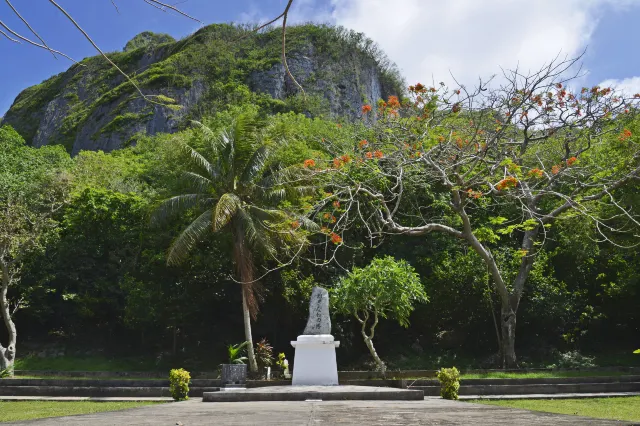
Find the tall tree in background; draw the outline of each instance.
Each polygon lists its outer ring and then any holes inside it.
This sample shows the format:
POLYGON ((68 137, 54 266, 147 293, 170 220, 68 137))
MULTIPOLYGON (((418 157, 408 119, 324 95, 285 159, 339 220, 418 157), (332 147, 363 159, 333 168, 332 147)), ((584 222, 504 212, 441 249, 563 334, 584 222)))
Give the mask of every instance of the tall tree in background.
POLYGON ((372 236, 395 234, 423 237, 435 232, 447 234, 469 245, 485 263, 501 303, 500 327, 503 365, 511 367, 516 365, 515 340, 517 311, 533 266, 553 224, 563 217, 578 216, 594 224, 600 239, 614 243, 620 233, 634 234, 640 221, 617 190, 640 181, 640 146, 634 132, 637 95, 628 99, 609 88, 584 88, 573 94, 566 86, 574 79, 564 75, 577 61, 553 62, 537 72, 525 75, 518 70, 505 72, 502 86, 482 84, 476 89, 415 86, 410 87, 413 98, 404 102, 394 97, 380 104, 380 113, 385 117, 350 156, 354 159, 348 167, 338 163, 331 197, 346 210, 332 231, 337 233, 357 219, 365 223, 372 236), (417 202, 415 195, 424 192, 425 187, 436 191, 429 205, 417 202), (493 251, 507 249, 510 253, 503 259, 497 259, 493 251))
POLYGON ((69 164, 69 157, 61 147, 47 147, 40 149, 27 147, 21 137, 11 128, 1 127, 0 132, 0 219, 0 311, 8 336, 8 341, 5 347, 0 341, 0 371, 6 370, 12 376, 17 352, 17 328, 12 316, 27 303, 28 289, 16 289, 14 297, 10 297, 9 290, 20 283, 20 273, 30 255, 44 250, 49 241, 57 235, 58 223, 54 217, 66 200, 68 186, 63 171, 69 164))
POLYGON ((231 234, 236 278, 241 283, 245 339, 249 342, 248 355, 251 371, 257 371, 251 327, 251 318, 256 319, 259 305, 259 291, 256 270, 257 257, 263 256, 282 265, 277 256, 287 251, 300 252, 307 239, 298 227, 307 221, 295 219, 286 212, 277 208, 277 204, 291 194, 290 189, 277 184, 277 171, 269 167, 270 147, 263 139, 262 123, 249 114, 239 114, 229 127, 217 133, 198 122, 205 140, 211 147, 211 159, 185 144, 192 170, 185 172, 186 181, 193 191, 167 199, 159 206, 154 216, 154 221, 192 209, 203 211, 174 241, 168 253, 168 264, 176 264, 185 260, 193 247, 210 233, 225 232, 231 234))

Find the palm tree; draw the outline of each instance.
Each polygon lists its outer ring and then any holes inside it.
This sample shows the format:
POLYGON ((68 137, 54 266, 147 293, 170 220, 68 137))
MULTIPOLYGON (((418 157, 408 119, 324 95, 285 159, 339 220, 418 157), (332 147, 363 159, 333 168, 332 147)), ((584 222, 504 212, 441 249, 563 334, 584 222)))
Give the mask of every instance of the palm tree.
POLYGON ((258 311, 257 281, 255 271, 255 254, 264 254, 275 259, 284 250, 300 250, 306 242, 305 234, 296 229, 299 223, 308 227, 313 226, 310 221, 292 215, 272 206, 292 193, 304 191, 304 188, 292 188, 278 183, 277 170, 269 167, 270 146, 262 141, 261 122, 246 114, 238 115, 229 127, 217 133, 201 123, 193 122, 201 129, 205 139, 211 145, 212 157, 211 161, 190 146, 184 145, 193 170, 184 173, 187 182, 192 189, 191 193, 178 195, 163 201, 154 214, 154 221, 191 209, 196 209, 202 212, 173 242, 168 253, 168 264, 177 264, 185 260, 192 248, 210 232, 229 232, 233 242, 233 258, 237 280, 242 286, 242 298, 245 338, 248 343, 248 358, 251 371, 258 371, 254 353, 250 319, 255 319, 258 311))

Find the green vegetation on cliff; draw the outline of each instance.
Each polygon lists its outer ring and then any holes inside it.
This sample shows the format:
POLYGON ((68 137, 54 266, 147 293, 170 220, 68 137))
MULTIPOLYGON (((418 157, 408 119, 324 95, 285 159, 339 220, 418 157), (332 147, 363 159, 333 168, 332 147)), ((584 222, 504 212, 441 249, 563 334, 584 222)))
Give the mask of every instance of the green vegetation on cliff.
POLYGON ((251 103, 258 105, 264 113, 298 112, 316 116, 328 113, 353 119, 358 117, 362 104, 376 101, 389 95, 403 93, 403 83, 395 67, 374 43, 361 34, 335 27, 306 25, 289 28, 288 55, 292 71, 304 86, 308 96, 303 98, 285 75, 281 62, 281 29, 273 29, 257 34, 244 27, 225 24, 210 25, 177 42, 161 35, 144 33, 134 38, 123 52, 110 53, 110 58, 132 78, 145 94, 162 96, 175 101, 171 108, 145 102, 131 83, 127 81, 101 57, 87 58, 67 71, 21 93, 7 114, 5 122, 11 125, 32 145, 59 144, 75 154, 81 150, 103 149, 108 151, 119 148, 135 134, 142 133, 174 132, 184 127, 188 121, 226 109, 230 106, 251 103))

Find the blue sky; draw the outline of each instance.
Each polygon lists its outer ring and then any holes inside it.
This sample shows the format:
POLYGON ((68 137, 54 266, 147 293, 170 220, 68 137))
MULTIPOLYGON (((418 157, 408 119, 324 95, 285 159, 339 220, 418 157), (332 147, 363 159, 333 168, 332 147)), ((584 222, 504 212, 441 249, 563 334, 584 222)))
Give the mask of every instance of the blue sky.
MULTIPOLYGON (((335 23, 366 33, 377 42, 399 66, 410 84, 416 81, 447 80, 451 72, 459 79, 472 83, 479 76, 486 77, 516 63, 534 69, 560 52, 573 56, 587 47, 583 68, 588 71, 581 84, 597 84, 606 81, 631 91, 640 91, 640 56, 636 52, 640 34, 640 0, 447 0, 296 0, 292 21, 317 21, 335 23)), ((199 28, 199 24, 177 15, 160 11, 139 0, 115 0, 121 9, 119 15, 108 0, 59 0, 105 51, 121 50, 128 40, 144 30, 169 33, 177 38, 188 35, 199 28)), ((68 68, 70 63, 63 59, 54 59, 48 52, 22 44, 11 43, 0 36, 0 115, 6 111, 20 91, 68 68)), ((47 0, 13 0, 14 4, 53 48, 63 51, 76 59, 94 55, 95 51, 47 0)), ((206 23, 237 21, 260 21, 280 13, 286 4, 286 0, 187 0, 178 7, 206 23)), ((0 19, 15 30, 28 35, 3 2, 0 6, 0 19)))

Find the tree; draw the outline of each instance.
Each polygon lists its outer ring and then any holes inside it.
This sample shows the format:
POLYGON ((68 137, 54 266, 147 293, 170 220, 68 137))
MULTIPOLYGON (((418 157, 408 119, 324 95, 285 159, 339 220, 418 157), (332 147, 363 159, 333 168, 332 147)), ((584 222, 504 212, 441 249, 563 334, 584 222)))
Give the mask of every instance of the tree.
POLYGON ((337 312, 347 315, 353 315, 361 325, 361 334, 379 370, 385 373, 386 365, 378 355, 373 344, 375 330, 380 318, 389 319, 394 319, 403 327, 409 327, 409 318, 414 308, 415 303, 427 302, 428 298, 418 275, 410 264, 403 260, 397 262, 391 255, 383 258, 377 258, 364 268, 355 268, 345 277, 341 278, 331 293, 332 297, 332 305, 337 312))
POLYGON ((8 342, 5 347, 0 341, 0 371, 7 370, 12 376, 17 350, 17 328, 12 316, 24 305, 27 289, 16 292, 16 297, 10 298, 9 289, 20 284, 20 272, 29 259, 30 255, 43 250, 52 238, 56 235, 58 224, 54 217, 66 200, 67 190, 66 180, 61 173, 68 164, 68 155, 59 147, 50 147, 39 150, 28 147, 12 128, 2 127, 0 131, 0 163, 3 167, 0 171, 0 312, 8 334, 8 342))
POLYGON ((306 239, 300 225, 312 225, 304 219, 297 219, 283 210, 274 207, 299 189, 278 185, 277 170, 268 163, 273 148, 263 140, 262 123, 248 112, 237 116, 231 125, 217 133, 201 123, 197 123, 204 139, 211 148, 211 161, 191 146, 184 144, 192 169, 184 174, 186 181, 192 192, 167 199, 157 209, 154 217, 156 221, 171 215, 193 209, 203 211, 173 242, 168 253, 168 264, 182 263, 197 243, 211 232, 226 232, 232 237, 233 257, 237 280, 242 286, 243 314, 249 361, 251 371, 257 371, 251 328, 251 319, 256 319, 259 302, 258 287, 256 273, 257 255, 262 254, 282 265, 276 256, 280 253, 291 251, 299 252, 305 245, 306 239))
POLYGON ((500 326, 503 364, 510 367, 516 364, 515 343, 517 310, 533 266, 555 222, 563 218, 578 216, 594 224, 600 239, 613 242, 617 234, 627 232, 640 223, 619 192, 624 186, 640 181, 640 146, 631 129, 640 93, 629 99, 607 87, 584 88, 577 94, 566 88, 576 76, 565 76, 578 60, 553 61, 536 73, 524 74, 519 70, 504 72, 504 84, 497 86, 481 82, 474 91, 463 86, 449 91, 444 85, 429 88, 421 84, 409 87, 412 98, 403 102, 394 96, 378 106, 383 118, 350 155, 357 167, 335 167, 330 198, 348 209, 336 224, 353 224, 356 219, 365 223, 372 237, 394 234, 423 237, 435 232, 446 234, 468 244, 486 264, 501 304, 500 326), (418 195, 426 188, 434 193, 427 205, 421 204, 418 195), (494 256, 497 247, 510 252, 502 261, 494 256))

